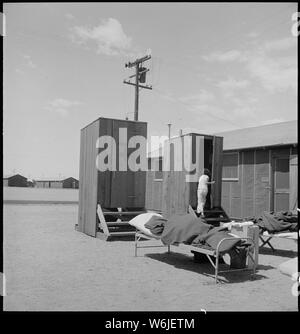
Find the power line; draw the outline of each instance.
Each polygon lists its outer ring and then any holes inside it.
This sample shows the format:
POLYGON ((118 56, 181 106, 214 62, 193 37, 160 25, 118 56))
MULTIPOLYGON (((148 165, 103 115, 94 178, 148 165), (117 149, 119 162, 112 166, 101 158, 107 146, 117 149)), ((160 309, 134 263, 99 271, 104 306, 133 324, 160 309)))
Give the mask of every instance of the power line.
MULTIPOLYGON (((239 127, 239 125, 229 120, 213 114, 198 110, 198 112, 203 114, 208 115, 213 118, 229 123, 234 126, 237 127, 235 126, 239 127)), ((185 106, 189 107, 189 109, 193 108, 195 107, 191 104, 186 103, 179 99, 180 98, 172 97, 169 101, 177 102, 185 106)), ((161 97, 165 98, 165 96, 168 95, 164 92, 156 88, 153 91, 161 97)))

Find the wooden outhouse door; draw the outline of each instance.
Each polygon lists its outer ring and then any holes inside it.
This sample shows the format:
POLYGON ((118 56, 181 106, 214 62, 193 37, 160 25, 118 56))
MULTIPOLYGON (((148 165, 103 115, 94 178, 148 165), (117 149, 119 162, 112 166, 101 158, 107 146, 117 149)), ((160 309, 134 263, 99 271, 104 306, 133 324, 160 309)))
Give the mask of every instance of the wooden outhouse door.
MULTIPOLYGON (((140 122, 131 122, 119 120, 113 120, 113 137, 115 138, 117 145, 117 149, 116 153, 118 170, 111 172, 111 185, 110 202, 109 207, 114 208, 118 207, 125 208, 143 208, 145 205, 145 194, 146 172, 141 170, 135 171, 131 170, 128 161, 131 154, 139 148, 129 147, 129 140, 135 136, 140 136, 147 137, 147 124, 140 122), (119 134, 120 128, 127 130, 127 142, 125 143, 127 147, 119 145, 119 134), (119 159, 120 157, 124 163, 127 161, 127 171, 120 170, 119 159)), ((146 162, 146 150, 143 157, 146 162)))

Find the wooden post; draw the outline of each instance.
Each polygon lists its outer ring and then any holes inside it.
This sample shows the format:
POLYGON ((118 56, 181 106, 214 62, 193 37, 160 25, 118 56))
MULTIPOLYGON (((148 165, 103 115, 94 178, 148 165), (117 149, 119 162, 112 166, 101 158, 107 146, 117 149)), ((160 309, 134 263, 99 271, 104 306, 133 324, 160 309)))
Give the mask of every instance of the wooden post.
POLYGON ((171 136, 171 123, 168 123, 168 137, 170 140, 171 136))
POLYGON ((135 85, 135 102, 134 119, 136 121, 138 121, 138 112, 139 96, 139 63, 137 63, 136 66, 136 75, 135 80, 136 78, 135 85))
POLYGON ((257 226, 249 226, 247 229, 247 237, 252 238, 254 242, 254 246, 254 250, 251 251, 250 250, 250 254, 253 256, 254 255, 254 264, 250 259, 250 262, 248 258, 248 265, 249 269, 256 269, 258 265, 259 244, 259 227, 257 226), (254 253, 254 251, 255 249, 255 254, 252 253, 254 253))
POLYGON ((223 137, 218 137, 214 136, 213 141, 213 147, 212 168, 212 178, 216 183, 212 185, 211 195, 212 197, 212 207, 221 207, 221 199, 222 177, 222 166, 223 144, 223 137))
MULTIPOLYGON (((152 89, 152 86, 146 85, 141 85, 139 84, 140 80, 139 74, 143 73, 144 77, 149 70, 143 67, 140 68, 140 64, 141 64, 145 61, 151 59, 151 55, 147 55, 147 56, 137 59, 133 62, 128 62, 130 63, 125 64, 125 67, 129 67, 130 68, 135 67, 135 74, 130 76, 129 79, 135 77, 135 83, 133 83, 127 80, 124 80, 123 83, 135 86, 135 99, 134 116, 134 120, 138 122, 138 114, 139 94, 139 88, 152 89)), ((145 83, 145 80, 140 81, 145 83)))

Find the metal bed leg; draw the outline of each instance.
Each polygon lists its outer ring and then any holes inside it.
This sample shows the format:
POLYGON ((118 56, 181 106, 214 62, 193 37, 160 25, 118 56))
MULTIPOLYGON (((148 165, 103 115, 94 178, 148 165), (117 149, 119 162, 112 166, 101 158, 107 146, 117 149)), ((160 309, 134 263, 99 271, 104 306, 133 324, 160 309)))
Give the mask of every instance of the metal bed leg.
MULTIPOLYGON (((219 282, 218 281, 219 265, 219 258, 220 254, 219 249, 221 244, 226 240, 232 240, 237 238, 223 238, 218 244, 216 248, 216 252, 215 257, 216 257, 215 268, 215 283, 219 282)), ((256 254, 255 245, 253 239, 252 239, 248 237, 243 237, 238 239, 243 240, 250 240, 254 248, 254 256, 253 260, 254 266, 254 273, 256 269, 255 262, 255 258, 256 254)), ((247 256, 247 258, 249 254, 248 252, 247 256)))
POLYGON ((137 257, 137 236, 135 233, 135 257, 137 257))
MULTIPOLYGON (((251 257, 253 256, 252 260, 253 262, 253 275, 255 275, 257 267, 257 262, 256 264, 255 260, 257 256, 257 254, 258 248, 257 250, 254 244, 254 241, 253 243, 253 255, 252 253, 251 257)), ((249 267, 249 264, 248 265, 249 267)))
POLYGON ((217 250, 216 259, 215 274, 215 282, 217 285, 218 281, 218 277, 219 261, 219 253, 217 250))

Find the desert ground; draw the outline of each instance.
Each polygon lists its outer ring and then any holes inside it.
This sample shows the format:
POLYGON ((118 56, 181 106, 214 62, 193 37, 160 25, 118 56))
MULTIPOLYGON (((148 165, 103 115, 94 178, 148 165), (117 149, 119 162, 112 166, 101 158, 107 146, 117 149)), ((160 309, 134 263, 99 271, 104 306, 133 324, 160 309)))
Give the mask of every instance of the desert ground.
POLYGON ((222 274, 223 282, 215 285, 213 277, 213 271, 209 264, 194 263, 192 253, 180 251, 175 247, 171 247, 172 252, 168 255, 166 247, 140 249, 138 257, 134 257, 134 242, 130 240, 105 241, 90 237, 75 230, 74 226, 77 221, 78 206, 74 204, 4 204, 4 271, 6 279, 6 295, 4 299, 4 310, 9 311, 199 311, 203 309, 210 311, 297 311, 297 298, 292 295, 291 288, 294 283, 289 276, 283 275, 278 269, 278 265, 296 256, 297 246, 293 240, 276 240, 272 243, 279 249, 274 254, 266 247, 260 252, 258 271, 254 277, 249 276, 249 272, 222 274))
POLYGON ((11 204, 22 203, 27 204, 32 203, 36 204, 39 203, 43 204, 47 203, 56 204, 54 203, 60 204, 64 203, 65 204, 73 203, 74 204, 78 203, 79 195, 79 189, 68 189, 62 188, 58 189, 52 188, 45 188, 7 187, 3 187, 3 195, 4 203, 13 203, 11 204))

